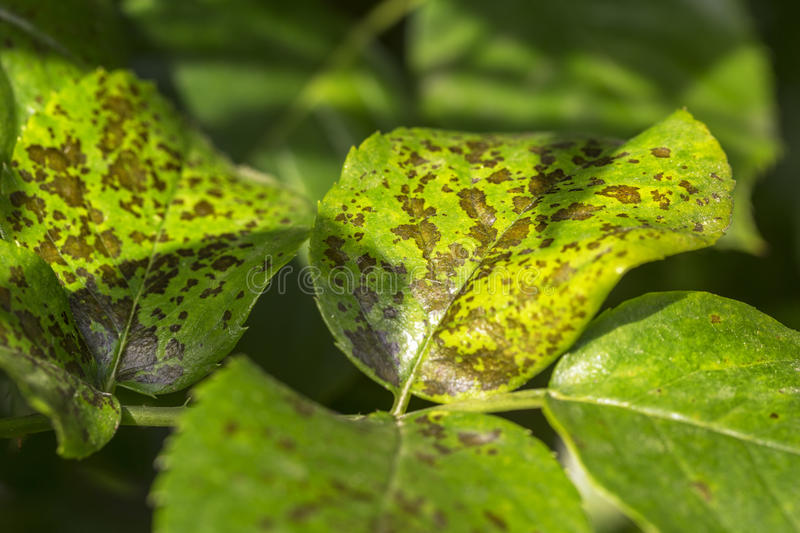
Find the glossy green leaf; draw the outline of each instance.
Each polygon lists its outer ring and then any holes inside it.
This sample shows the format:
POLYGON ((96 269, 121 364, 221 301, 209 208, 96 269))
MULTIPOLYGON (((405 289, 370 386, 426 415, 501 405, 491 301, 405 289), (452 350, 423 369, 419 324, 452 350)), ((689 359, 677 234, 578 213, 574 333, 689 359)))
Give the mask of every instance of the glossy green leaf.
POLYGON ((361 369, 402 397, 408 392, 439 401, 483 396, 518 387, 550 363, 574 341, 624 272, 641 263, 713 244, 729 223, 732 181, 725 155, 707 129, 682 110, 626 143, 553 134, 483 135, 420 129, 403 129, 370 138, 348 156, 341 179, 321 204, 311 243, 312 263, 321 269, 317 284, 320 310, 342 348, 361 369))
POLYGON ((113 391, 115 383, 150 395, 182 389, 205 375, 231 350, 244 331, 242 325, 261 291, 261 282, 290 259, 307 234, 312 212, 305 198, 273 184, 246 176, 214 152, 204 140, 190 131, 153 89, 127 73, 98 71, 58 92, 43 110, 30 118, 0 183, 0 225, 7 239, 35 252, 53 268, 74 317, 75 334, 85 343, 94 371, 81 373, 70 365, 64 369, 100 390, 113 391))
POLYGON ((101 447, 113 436, 120 419, 119 402, 110 394, 104 393, 91 385, 97 383, 98 367, 76 327, 67 297, 49 266, 35 254, 12 243, 0 241, 0 344, 0 368, 14 379, 31 405, 51 418, 59 440, 59 453, 66 457, 83 457, 101 447))
POLYGON ((800 525, 800 335, 745 304, 705 293, 654 293, 630 301, 600 316, 586 331, 579 343, 559 362, 551 381, 545 412, 594 479, 626 507, 638 521, 651 523, 664 532, 707 531, 798 531, 800 525))
POLYGON ((589 531, 577 494, 546 447, 519 426, 493 416, 467 413, 424 411, 405 416, 399 421, 385 413, 346 419, 308 401, 261 372, 254 364, 239 358, 196 390, 199 402, 186 413, 160 461, 163 471, 154 488, 156 509, 155 530, 160 533, 236 531, 241 533, 269 530, 281 531, 414 532, 509 531, 589 531))
POLYGON ((738 0, 707 0, 702 2, 617 0, 610 2, 571 0, 543 4, 521 0, 510 0, 499 3, 480 0, 439 0, 425 4, 414 18, 408 42, 411 66, 419 74, 422 112, 440 126, 485 131, 532 129, 564 131, 587 131, 624 138, 644 128, 677 107, 686 106, 712 129, 728 155, 737 181, 733 227, 719 244, 757 252, 765 246, 752 220, 750 194, 757 176, 776 161, 780 147, 770 60, 763 45, 757 40, 745 3, 738 0))
POLYGON ((342 7, 323 0, 298 0, 291 2, 264 2, 260 0, 203 0, 190 3, 126 0, 120 6, 146 40, 136 56, 142 70, 169 79, 179 100, 222 149, 234 158, 275 174, 281 180, 305 191, 310 198, 320 199, 337 178, 348 148, 379 128, 392 127, 408 115, 398 67, 389 54, 370 44, 355 45, 344 54, 338 47, 352 37, 356 23, 343 13, 342 7), (351 61, 341 61, 341 56, 355 52, 351 61))
POLYGON ((42 109, 53 92, 75 81, 98 65, 113 66, 119 64, 125 53, 125 43, 121 26, 110 0, 38 0, 34 3, 27 0, 5 0, 0 8, 0 40, 2 44, 0 55, 0 97, 2 104, 0 114, 0 155, 5 159, 10 155, 17 136, 31 114, 42 109))

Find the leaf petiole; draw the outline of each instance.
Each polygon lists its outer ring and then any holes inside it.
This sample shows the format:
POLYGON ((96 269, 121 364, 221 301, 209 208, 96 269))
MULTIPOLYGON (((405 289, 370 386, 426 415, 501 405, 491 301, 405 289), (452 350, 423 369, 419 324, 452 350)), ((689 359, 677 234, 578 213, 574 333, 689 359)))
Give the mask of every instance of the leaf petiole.
MULTIPOLYGON (((126 406, 122 406, 122 413, 120 425, 125 426, 156 427, 171 427, 175 425, 179 415, 185 411, 186 407, 126 406)), ((0 438, 16 438, 31 434, 53 430, 52 424, 47 416, 39 414, 0 419, 0 438)))
MULTIPOLYGON (((430 410, 488 413, 493 413, 542 408, 548 389, 530 389, 494 395, 484 399, 477 399, 438 405, 425 409, 425 411, 430 410)), ((419 414, 418 410, 408 414, 419 414)))

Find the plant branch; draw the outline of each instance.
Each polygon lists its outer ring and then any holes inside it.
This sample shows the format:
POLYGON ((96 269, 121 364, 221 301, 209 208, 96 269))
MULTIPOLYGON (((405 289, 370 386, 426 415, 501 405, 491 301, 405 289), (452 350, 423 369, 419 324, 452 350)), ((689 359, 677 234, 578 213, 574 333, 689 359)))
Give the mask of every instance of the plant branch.
MULTIPOLYGON (((492 413, 534 409, 542 408, 548 389, 531 389, 495 395, 484 399, 478 399, 433 406, 422 411, 428 411, 439 410, 465 412, 492 413)), ((420 411, 415 411, 403 416, 418 415, 420 411)))
MULTIPOLYGON (((185 411, 184 407, 123 406, 122 406, 122 412, 120 425, 125 426, 156 427, 170 427, 174 426, 180 414, 185 411)), ((0 438, 16 438, 31 434, 53 430, 49 417, 39 414, 25 416, 0 419, 0 438)))

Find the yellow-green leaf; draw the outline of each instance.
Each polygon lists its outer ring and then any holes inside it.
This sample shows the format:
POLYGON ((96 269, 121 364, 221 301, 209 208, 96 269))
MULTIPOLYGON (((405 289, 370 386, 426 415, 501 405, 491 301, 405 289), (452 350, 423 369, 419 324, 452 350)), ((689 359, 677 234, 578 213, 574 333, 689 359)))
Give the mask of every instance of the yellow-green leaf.
POLYGON ((155 529, 158 533, 235 531, 245 533, 269 530, 289 532, 419 532, 508 531, 585 532, 589 530, 577 494, 549 450, 521 427, 497 417, 472 413, 421 411, 397 420, 385 413, 354 419, 343 418, 303 398, 262 373, 254 364, 242 359, 232 362, 195 391, 199 402, 187 411, 159 463, 165 470, 156 481, 153 494, 156 504, 155 529))
MULTIPOLYGON (((127 73, 98 71, 64 87, 28 121, 0 181, 0 230, 5 238, 39 255, 55 273, 75 322, 69 321, 91 361, 92 372, 80 372, 70 365, 63 368, 88 386, 112 393, 116 383, 150 395, 183 389, 208 373, 233 347, 244 331, 242 326, 269 276, 290 260, 307 234, 311 219, 310 205, 304 198, 280 186, 239 171, 187 126, 153 89, 127 73)), ((67 424, 68 413, 45 411, 58 423, 67 424)), ((25 386, 30 385, 27 373, 12 375, 25 386)), ((9 262, 5 268, 24 270, 24 266, 9 262)), ((42 359, 29 350, 25 355, 42 359)))
POLYGON ((312 263, 321 269, 317 284, 320 309, 341 348, 365 372, 407 401, 408 392, 439 401, 483 396, 518 387, 550 363, 574 341, 623 273, 634 266, 672 254, 709 246, 721 236, 730 219, 733 182, 724 153, 704 125, 694 120, 687 111, 680 111, 627 142, 551 134, 483 135, 420 129, 402 129, 372 136, 348 156, 341 179, 321 203, 311 245, 312 263))
POLYGON ((48 265, 34 253, 10 243, 0 240, 0 341, 0 368, 16 381, 21 391, 32 406, 50 417, 59 440, 59 453, 66 457, 84 457, 101 447, 113 436, 120 419, 120 407, 116 398, 92 385, 97 383, 98 366, 78 331, 69 306, 68 298, 48 265))

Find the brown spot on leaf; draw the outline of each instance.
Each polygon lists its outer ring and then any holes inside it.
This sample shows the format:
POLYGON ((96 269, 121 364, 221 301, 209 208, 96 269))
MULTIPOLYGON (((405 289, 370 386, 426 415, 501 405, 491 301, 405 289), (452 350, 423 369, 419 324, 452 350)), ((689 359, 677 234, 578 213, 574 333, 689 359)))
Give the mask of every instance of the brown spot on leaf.
POLYGON ((490 183, 497 184, 501 183, 510 179, 510 174, 507 168, 503 168, 492 173, 487 179, 490 183))
POLYGON ((602 210, 605 206, 597 206, 576 202, 571 204, 567 208, 563 208, 559 210, 550 217, 550 221, 579 220, 585 220, 591 218, 596 211, 602 210))
POLYGON ((98 236, 98 240, 96 247, 103 255, 107 255, 113 258, 117 258, 120 256, 122 243, 116 236, 112 230, 106 230, 98 236))
POLYGON ((489 521, 498 529, 502 531, 508 531, 508 527, 506 523, 502 518, 488 510, 484 510, 484 514, 489 521))
POLYGON ((691 483, 692 488, 695 489, 706 502, 710 502, 712 498, 712 492, 709 486, 703 481, 698 480, 691 483))
POLYGON ((344 332, 352 344, 352 350, 353 356, 375 371, 377 376, 395 386, 399 386, 399 377, 397 369, 399 365, 398 355, 399 351, 398 344, 390 341, 387 333, 370 328, 359 327, 354 330, 344 332))
POLYGON ((496 210, 486 203, 486 197, 484 192, 476 188, 470 188, 459 191, 458 195, 460 199, 460 205, 470 218, 477 220, 484 226, 492 226, 496 219, 496 210))
POLYGON ((144 193, 147 189, 147 171, 136 154, 130 150, 122 150, 111 164, 107 174, 102 178, 102 182, 106 185, 131 191, 135 193, 144 193))
POLYGON ((15 285, 19 288, 28 288, 29 286, 25 278, 24 272, 22 267, 12 265, 10 268, 10 272, 9 281, 15 285))
POLYGON ((412 239, 418 248, 422 251, 422 255, 425 259, 429 259, 432 252, 441 237, 441 234, 436 225, 426 220, 416 224, 405 224, 391 229, 391 232, 399 236, 404 240, 412 239))
POLYGON ((37 196, 30 196, 22 191, 14 191, 9 196, 10 201, 14 207, 20 207, 24 206, 27 210, 33 213, 36 217, 38 222, 41 224, 44 220, 46 213, 46 205, 44 201, 37 196))
POLYGON ((336 266, 342 266, 347 262, 348 256, 341 249, 345 242, 342 238, 332 235, 323 240, 328 246, 324 253, 333 263, 336 266))
POLYGON ((526 217, 517 220, 504 232, 496 244, 496 248, 512 248, 520 245, 522 241, 526 238, 529 232, 531 221, 530 217, 526 217))
POLYGON ((687 192, 689 195, 694 194, 698 192, 698 189, 691 184, 691 183, 686 180, 682 180, 679 184, 680 187, 684 188, 687 192))
POLYGON ((73 235, 68 236, 64 245, 62 248, 62 252, 66 255, 68 255, 75 259, 82 259, 90 261, 93 249, 84 239, 76 237, 73 235))
POLYGON ((215 260, 212 264, 211 267, 215 270, 224 272, 225 271, 232 266, 240 266, 243 262, 243 261, 233 256, 229 255, 223 255, 215 260))
POLYGON ((495 441, 501 436, 501 431, 498 429, 488 433, 468 432, 458 432, 458 440, 466 447, 475 447, 484 445, 495 441))
POLYGON ((203 217, 208 216, 214 214, 215 210, 212 204, 205 200, 201 200, 200 202, 196 203, 193 209, 196 216, 203 217))
POLYGON ((594 194, 614 198, 623 204, 640 203, 641 199, 639 192, 638 193, 639 188, 625 185, 616 185, 612 186, 609 186, 594 194))

